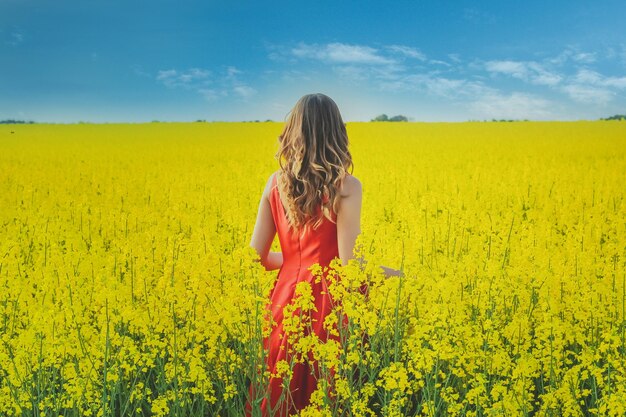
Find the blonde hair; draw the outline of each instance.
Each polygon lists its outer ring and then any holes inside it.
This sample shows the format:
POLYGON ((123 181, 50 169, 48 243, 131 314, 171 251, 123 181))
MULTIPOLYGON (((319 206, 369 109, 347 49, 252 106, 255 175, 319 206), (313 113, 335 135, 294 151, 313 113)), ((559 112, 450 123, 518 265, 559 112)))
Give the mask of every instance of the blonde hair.
POLYGON ((315 229, 321 224, 324 217, 334 220, 323 210, 337 212, 340 197, 339 192, 342 181, 348 173, 348 169, 353 170, 352 158, 348 148, 348 139, 346 128, 336 103, 328 96, 319 93, 306 95, 299 99, 289 114, 282 133, 279 137, 279 149, 276 154, 280 167, 277 183, 280 193, 287 199, 286 214, 290 226, 297 230, 315 229))

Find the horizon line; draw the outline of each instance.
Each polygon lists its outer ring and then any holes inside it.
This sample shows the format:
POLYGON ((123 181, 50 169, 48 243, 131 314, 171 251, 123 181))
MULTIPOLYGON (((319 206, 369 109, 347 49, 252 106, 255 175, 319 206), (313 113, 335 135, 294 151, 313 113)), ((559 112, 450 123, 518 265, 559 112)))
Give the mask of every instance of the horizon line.
MULTIPOLYGON (((6 121, 0 121, 0 125, 19 125, 46 124, 63 125, 86 124, 147 124, 170 123, 188 124, 193 123, 258 123, 287 123, 283 121, 267 119, 265 120, 200 120, 191 120, 187 121, 173 120, 132 121, 103 121, 99 122, 91 121, 82 121, 68 122, 17 120, 10 123, 6 121)), ((377 121, 371 120, 367 121, 359 120, 352 120, 344 121, 344 124, 353 123, 399 124, 416 123, 482 123, 505 122, 567 122, 600 121, 617 121, 626 120, 626 117, 614 119, 607 118, 591 119, 494 119, 478 119, 456 120, 441 120, 437 121, 429 120, 387 121, 377 121)))

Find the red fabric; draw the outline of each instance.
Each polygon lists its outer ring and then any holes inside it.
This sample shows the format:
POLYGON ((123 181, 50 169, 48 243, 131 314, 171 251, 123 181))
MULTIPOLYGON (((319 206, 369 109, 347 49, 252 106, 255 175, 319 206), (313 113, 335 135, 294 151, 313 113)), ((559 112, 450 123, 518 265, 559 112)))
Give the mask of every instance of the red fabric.
MULTIPOLYGON (((309 230, 305 233, 289 231, 288 221, 276 185, 276 175, 274 175, 269 198, 273 217, 283 256, 283 263, 270 296, 270 303, 267 307, 271 314, 276 325, 272 329, 270 336, 264 340, 264 346, 267 351, 267 369, 274 374, 277 361, 284 360, 290 361, 292 357, 288 352, 288 340, 283 331, 283 307, 292 301, 297 283, 305 281, 310 283, 317 311, 310 311, 312 331, 323 341, 330 339, 339 340, 335 335, 329 335, 323 325, 325 317, 330 313, 333 307, 333 301, 328 294, 327 281, 323 279, 317 283, 315 277, 307 268, 318 262, 322 266, 328 266, 331 260, 338 256, 337 231, 336 224, 325 218, 320 226, 315 230, 309 230)), ((261 405, 263 416, 286 416, 294 414, 308 405, 311 393, 317 388, 317 365, 310 354, 307 362, 295 364, 287 398, 281 404, 280 408, 276 409, 282 390, 282 378, 270 378, 268 390, 271 401, 271 411, 265 398, 261 405)), ((331 211, 331 218, 335 221, 337 216, 331 211)), ((250 403, 245 413, 250 416, 250 403)), ((252 395, 252 386, 249 393, 252 395)))

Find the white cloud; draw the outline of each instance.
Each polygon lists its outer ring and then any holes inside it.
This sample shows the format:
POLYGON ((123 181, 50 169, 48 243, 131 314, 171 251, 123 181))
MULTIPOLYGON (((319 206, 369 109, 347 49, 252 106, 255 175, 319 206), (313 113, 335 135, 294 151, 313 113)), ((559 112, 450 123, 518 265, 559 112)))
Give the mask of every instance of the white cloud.
POLYGON ((244 99, 247 99, 251 97, 257 93, 257 90, 249 86, 245 85, 238 85, 233 88, 234 93, 244 99))
POLYGON ((561 90, 574 100, 581 103, 599 104, 603 105, 611 101, 615 94, 614 89, 626 89, 626 77, 607 77, 595 71, 585 68, 581 68, 571 80, 569 84, 563 86, 561 90))
MULTIPOLYGON (((280 60, 286 69, 278 72, 284 75, 288 70, 300 69, 314 80, 329 70, 342 82, 349 82, 360 87, 365 87, 404 98, 415 93, 440 98, 454 105, 464 105, 477 115, 487 118, 516 118, 543 119, 555 117, 553 105, 571 105, 571 101, 590 104, 606 104, 620 92, 626 90, 626 76, 607 76, 594 71, 599 59, 606 60, 604 50, 588 52, 569 45, 555 56, 532 60, 501 59, 485 60, 462 57, 456 53, 443 54, 441 59, 434 59, 427 56, 414 46, 398 44, 370 46, 341 43, 317 44, 301 43, 294 47, 270 46, 270 58, 280 60), (494 83, 494 77, 509 77, 533 86, 533 92, 512 91, 508 87, 499 90, 489 84, 494 83), (303 59, 319 61, 323 66, 302 70, 303 59), (554 96, 555 92, 562 96, 558 101, 554 96), (542 96, 543 92, 551 95, 542 96)), ((626 43, 609 48, 614 59, 619 59, 621 47, 625 65, 626 63, 626 43)), ((467 9, 465 18, 472 20, 485 17, 474 9, 467 9)))
POLYGON ((201 88, 203 89, 198 89, 198 93, 199 93, 208 101, 213 101, 221 97, 225 97, 225 93, 223 91, 219 91, 214 89, 205 89, 201 88))
POLYGON ((412 47, 400 45, 392 45, 387 47, 387 49, 394 53, 396 53, 405 56, 405 57, 417 59, 421 61, 425 61, 427 56, 417 49, 412 47))
MULTIPOLYGON (((156 80, 169 88, 179 88, 195 91, 208 101, 213 101, 230 95, 245 101, 256 94, 257 90, 240 80, 240 75, 242 71, 233 66, 228 66, 223 71, 222 75, 216 74, 214 76, 211 70, 200 68, 192 68, 183 71, 174 69, 163 70, 157 71, 156 80)), ((139 71, 136 67, 134 71, 139 71)))
POLYGON ((163 82, 163 83, 167 85, 167 83, 168 83, 175 79, 176 75, 177 75, 177 71, 173 69, 169 70, 159 70, 156 79, 163 82))
POLYGON ((344 79, 354 82, 364 81, 368 79, 372 76, 370 69, 363 66, 351 65, 344 65, 342 66, 337 66, 333 67, 333 71, 339 76, 344 79))
POLYGON ((598 104, 603 105, 609 102, 612 98, 614 94, 613 92, 603 87, 579 84, 570 84, 562 87, 562 91, 569 95, 574 100, 581 103, 594 104, 598 104))
POLYGON ((615 87, 621 89, 625 89, 626 87, 626 77, 606 77, 603 81, 604 85, 615 87))
POLYGON ((191 68, 188 72, 180 74, 180 78, 181 82, 188 83, 192 82, 196 80, 203 80, 209 77, 211 73, 207 70, 196 68, 191 68))
POLYGON ((427 61, 431 64, 442 65, 449 67, 453 66, 452 65, 444 61, 438 60, 431 60, 427 61))
POLYGON ((552 106, 550 101, 529 94, 518 92, 513 92, 509 94, 504 94, 500 92, 489 92, 470 103, 470 110, 474 115, 475 118, 482 119, 546 119, 555 117, 550 110, 552 106))
POLYGON ((533 84, 553 86, 557 84, 562 80, 561 76, 553 72, 548 71, 539 63, 532 61, 517 61, 505 60, 503 61, 487 61, 485 64, 485 69, 491 73, 499 73, 511 76, 533 84))
POLYGON ((175 88, 179 87, 187 89, 197 89, 198 87, 206 85, 210 83, 210 78, 211 72, 208 70, 197 68, 192 68, 186 71, 178 71, 174 69, 166 70, 161 70, 157 72, 156 80, 159 81, 169 88, 175 88))
POLYGON ((229 66, 226 71, 227 73, 227 77, 231 79, 233 79, 237 77, 237 75, 243 73, 235 67, 233 66, 229 66))
POLYGON ((579 70, 574 79, 575 82, 583 84, 591 84, 596 86, 611 87, 622 89, 626 89, 626 77, 607 77, 597 72, 584 68, 579 70))
POLYGON ((626 77, 608 77, 586 67, 581 68, 579 64, 589 64, 595 62, 597 54, 580 52, 570 48, 560 53, 557 57, 547 60, 542 64, 532 61, 489 61, 485 63, 485 69, 492 74, 504 74, 532 84, 549 86, 566 95, 573 100, 580 103, 604 105, 611 101, 615 95, 615 89, 626 89, 626 77), (570 61, 578 71, 572 75, 562 75, 546 69, 546 64, 563 65, 566 61, 570 61))
POLYGON ((455 100, 460 99, 464 99, 492 91, 490 88, 485 86, 482 82, 463 79, 455 79, 438 76, 435 74, 407 74, 390 81, 381 83, 382 90, 397 91, 410 91, 426 93, 433 96, 446 98, 455 100))
POLYGON ((465 96, 473 96, 482 92, 485 88, 483 84, 478 82, 470 81, 463 79, 453 79, 442 77, 428 77, 423 80, 423 83, 429 93, 438 96, 451 98, 465 96))
MULTIPOLYGON (((301 43, 296 47, 289 50, 293 57, 301 58, 314 59, 330 65, 334 73, 344 80, 357 84, 367 82, 371 85, 377 86, 380 90, 398 92, 419 92, 434 96, 457 100, 467 100, 478 95, 483 95, 494 90, 486 86, 480 81, 437 75, 442 71, 436 70, 417 73, 400 64, 395 57, 399 55, 418 60, 425 66, 447 66, 446 72, 454 71, 453 65, 448 62, 428 58, 416 48, 404 45, 388 45, 377 49, 369 46, 334 43, 325 45, 301 43)), ((548 72, 537 69, 534 78, 538 83, 546 83, 553 82, 548 77, 548 72)), ((458 66, 461 60, 458 54, 449 54, 448 58, 458 66)), ((272 55, 279 49, 272 47, 272 55)))
POLYGON ((534 75, 531 82, 535 84, 542 85, 553 86, 559 84, 563 77, 557 74, 545 71, 546 72, 539 72, 534 75))
POLYGON ((521 62, 509 61, 488 61, 485 65, 486 70, 490 72, 502 73, 518 78, 523 79, 527 77, 527 69, 525 64, 521 62))
POLYGON ((341 78, 350 82, 361 82, 367 80, 396 80, 404 74, 407 69, 403 66, 398 64, 382 65, 374 65, 370 66, 366 65, 348 64, 350 65, 337 65, 332 67, 332 70, 341 78))
POLYGON ((423 79, 423 84, 430 93, 437 96, 446 97, 452 97, 457 95, 460 93, 465 93, 469 91, 463 88, 472 87, 466 80, 454 79, 450 79, 442 77, 427 78, 427 77, 423 79))
POLYGON ((9 39, 5 40, 5 44, 11 45, 12 46, 16 46, 24 41, 24 35, 21 31, 17 30, 15 30, 9 34, 9 39))
POLYGON ((268 53, 268 57, 270 60, 279 62, 283 63, 287 62, 292 64, 298 61, 292 56, 290 51, 282 45, 272 44, 267 42, 263 42, 265 43, 265 47, 268 53))
POLYGON ((354 45, 339 43, 331 43, 326 45, 310 44, 301 43, 296 47, 291 49, 292 55, 298 58, 313 59, 322 61, 328 63, 342 63, 379 64, 391 64, 396 61, 382 56, 377 49, 368 46, 354 45))
POLYGON ((591 53, 579 52, 581 53, 576 53, 572 55, 572 60, 579 63, 592 63, 596 61, 596 54, 595 52, 591 53))
POLYGON ((242 101, 246 101, 253 96, 257 94, 257 90, 253 88, 246 83, 241 81, 240 77, 244 72, 233 66, 228 66, 226 69, 226 74, 222 80, 221 79, 222 94, 227 95, 233 95, 242 101))
POLYGON ((580 69, 574 78, 574 81, 578 83, 587 83, 596 84, 600 82, 602 78, 599 73, 586 69, 580 69))
POLYGON ((578 50, 579 49, 575 47, 569 46, 561 52, 555 57, 547 60, 550 64, 561 65, 565 64, 568 60, 579 64, 588 64, 596 62, 597 58, 597 52, 586 52, 578 50))
MULTIPOLYGON (((334 42, 327 44, 315 44, 299 43, 296 47, 287 48, 276 45, 266 45, 269 52, 268 57, 273 60, 285 63, 296 64, 298 60, 306 59, 315 60, 330 66, 333 72, 343 79, 353 83, 362 82, 368 80, 381 80, 394 82, 406 75, 408 71, 404 63, 413 60, 419 61, 420 67, 437 66, 445 66, 448 70, 452 70, 452 64, 441 60, 430 59, 416 47, 398 44, 384 45, 377 48, 365 45, 358 45, 334 42)), ((449 58, 457 64, 461 62, 458 54, 450 54, 449 58)))

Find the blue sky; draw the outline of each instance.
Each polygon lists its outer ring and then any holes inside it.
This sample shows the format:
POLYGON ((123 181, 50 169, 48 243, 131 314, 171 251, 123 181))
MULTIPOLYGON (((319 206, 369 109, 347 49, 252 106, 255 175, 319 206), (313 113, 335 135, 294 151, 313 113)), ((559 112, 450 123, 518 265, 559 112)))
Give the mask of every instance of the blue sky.
POLYGON ((622 1, 412 1, 382 2, 314 1, 309 2, 283 1, 249 2, 240 1, 90 0, 1 0, 0 5, 0 119, 14 118, 47 122, 122 122, 216 120, 283 120, 295 101, 305 93, 322 92, 334 98, 347 121, 369 120, 379 114, 403 114, 416 121, 454 121, 512 118, 539 120, 595 119, 626 111, 626 15, 622 1))

